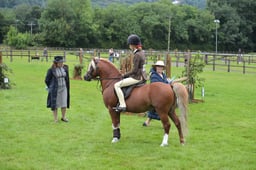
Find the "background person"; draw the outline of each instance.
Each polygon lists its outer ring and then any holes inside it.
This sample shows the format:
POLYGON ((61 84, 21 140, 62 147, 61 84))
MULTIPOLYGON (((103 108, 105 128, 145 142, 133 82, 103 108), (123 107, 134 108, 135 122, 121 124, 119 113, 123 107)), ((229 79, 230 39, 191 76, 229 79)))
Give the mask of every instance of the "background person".
POLYGON ((43 51, 43 56, 41 60, 42 61, 43 61, 45 57, 46 61, 48 61, 48 51, 46 46, 43 51))
MULTIPOLYGON (((169 80, 164 72, 163 72, 165 68, 165 66, 164 62, 159 60, 160 61, 157 61, 154 65, 153 64, 151 69, 150 72, 150 83, 157 82, 170 83, 171 80, 169 80)), ((160 120, 160 118, 155 110, 150 110, 152 111, 148 111, 147 115, 148 117, 144 123, 143 122, 143 126, 147 126, 149 125, 151 120, 153 119, 158 120, 160 120)))
POLYGON ((80 64, 83 64, 83 58, 84 52, 82 48, 80 48, 79 51, 79 60, 80 64))
POLYGON ((47 108, 51 108, 51 109, 53 113, 55 123, 56 122, 58 122, 58 115, 57 117, 58 108, 61 108, 61 111, 62 115, 61 120, 68 123, 68 119, 66 117, 66 108, 69 108, 70 102, 70 94, 69 90, 70 88, 69 75, 68 66, 63 64, 63 57, 61 56, 55 56, 54 59, 52 66, 48 70, 45 78, 45 82, 47 86, 48 90, 47 104, 47 108))
POLYGON ((113 62, 114 52, 113 48, 110 48, 109 51, 109 61, 112 62, 113 62))

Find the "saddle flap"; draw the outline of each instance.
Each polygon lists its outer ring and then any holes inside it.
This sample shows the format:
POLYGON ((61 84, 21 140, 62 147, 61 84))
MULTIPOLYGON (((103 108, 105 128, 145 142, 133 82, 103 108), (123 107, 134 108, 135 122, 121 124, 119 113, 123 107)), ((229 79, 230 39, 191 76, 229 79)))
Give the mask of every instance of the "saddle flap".
POLYGON ((124 87, 121 88, 124 95, 124 99, 127 99, 130 95, 132 91, 134 88, 142 86, 146 84, 146 80, 143 80, 135 84, 130 86, 124 87))

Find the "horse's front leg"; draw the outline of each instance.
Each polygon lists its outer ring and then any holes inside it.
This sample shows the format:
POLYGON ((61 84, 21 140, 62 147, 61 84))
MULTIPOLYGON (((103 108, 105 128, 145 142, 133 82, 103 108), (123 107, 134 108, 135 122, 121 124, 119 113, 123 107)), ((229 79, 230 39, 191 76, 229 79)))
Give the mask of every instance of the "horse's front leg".
POLYGON ((116 112, 111 108, 113 107, 109 108, 109 112, 112 120, 112 122, 113 136, 112 143, 115 143, 119 141, 121 137, 120 128, 120 113, 116 112))

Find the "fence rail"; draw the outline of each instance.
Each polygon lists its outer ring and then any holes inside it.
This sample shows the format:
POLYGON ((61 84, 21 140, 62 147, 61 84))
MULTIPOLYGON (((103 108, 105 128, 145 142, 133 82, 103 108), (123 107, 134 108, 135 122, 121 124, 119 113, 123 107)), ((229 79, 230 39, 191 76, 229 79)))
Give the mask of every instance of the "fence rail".
MULTIPOLYGON (((231 72, 242 72, 243 74, 250 73, 256 73, 256 54, 244 54, 218 53, 194 52, 187 51, 185 52, 175 51, 171 51, 169 54, 172 67, 173 66, 179 67, 183 67, 188 59, 192 61, 195 55, 199 55, 200 61, 198 62, 204 62, 206 65, 211 66, 213 71, 217 70, 231 72)), ((43 49, 18 50, 6 49, 8 50, 2 50, 2 58, 6 57, 13 63, 14 58, 23 57, 27 57, 28 61, 36 60, 47 61, 56 55, 61 55, 65 57, 68 55, 72 55, 79 56, 79 49, 76 48, 72 49, 64 49, 48 48, 47 56, 43 55, 43 49)), ((158 60, 163 60, 167 62, 167 51, 161 51, 145 50, 145 52, 149 65, 158 60)), ((108 49, 85 49, 83 54, 89 56, 87 57, 99 56, 108 58, 108 49)), ((129 54, 129 50, 116 50, 115 52, 119 53, 120 57, 124 57, 129 54)))
POLYGON ((187 59, 193 60, 194 55, 199 55, 200 61, 198 62, 204 62, 206 65, 211 66, 213 71, 220 70, 222 71, 225 70, 228 72, 242 72, 243 74, 248 73, 256 73, 256 55, 252 54, 235 54, 217 53, 219 54, 212 53, 184 52, 174 52, 170 54, 173 56, 172 62, 174 62, 176 66, 176 67, 183 66, 187 59))

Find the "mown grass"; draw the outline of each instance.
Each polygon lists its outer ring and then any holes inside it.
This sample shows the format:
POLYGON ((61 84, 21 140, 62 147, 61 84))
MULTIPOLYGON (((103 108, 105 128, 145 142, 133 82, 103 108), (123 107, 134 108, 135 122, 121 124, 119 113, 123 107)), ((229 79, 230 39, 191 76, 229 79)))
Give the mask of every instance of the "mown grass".
MULTIPOLYGON (((255 144, 256 134, 256 102, 255 98, 256 94, 255 87, 256 79, 254 74, 245 74, 234 72, 212 71, 206 68, 204 73, 199 76, 205 77, 205 103, 189 104, 189 133, 186 144, 183 148, 179 143, 177 131, 173 124, 169 137, 169 146, 164 148, 159 146, 162 140, 163 130, 159 121, 153 121, 150 127, 141 127, 145 117, 127 115, 123 114, 121 118, 121 129, 122 137, 120 142, 116 144, 111 144, 112 134, 111 122, 108 113, 103 104, 101 93, 96 81, 90 82, 71 80, 71 107, 68 111, 67 115, 70 121, 69 123, 53 123, 52 113, 45 106, 47 93, 45 90, 44 79, 46 71, 51 63, 33 61, 29 64, 26 59, 17 58, 12 63, 6 61, 7 65, 13 69, 14 74, 9 78, 17 84, 12 90, 0 90, 0 169, 14 170, 41 169, 159 169, 256 169, 256 148, 255 144)), ((172 67, 172 75, 180 75, 183 68, 172 67)), ((71 77, 74 64, 79 61, 66 62, 70 67, 71 77)), ((200 89, 196 89, 196 98, 200 98, 200 89)))

